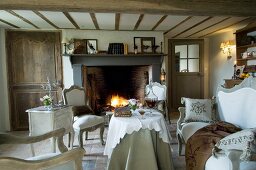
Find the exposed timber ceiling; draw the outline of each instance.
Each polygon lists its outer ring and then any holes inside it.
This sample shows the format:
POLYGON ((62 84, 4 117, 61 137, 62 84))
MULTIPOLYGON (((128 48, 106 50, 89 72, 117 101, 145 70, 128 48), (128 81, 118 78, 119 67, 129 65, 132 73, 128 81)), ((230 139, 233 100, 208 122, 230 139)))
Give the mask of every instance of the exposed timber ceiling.
POLYGON ((0 27, 6 28, 25 29, 74 29, 99 30, 154 31, 161 31, 167 36, 173 38, 201 38, 215 34, 215 33, 230 30, 235 30, 255 21, 256 15, 256 0, 250 0, 245 1, 237 0, 186 0, 182 1, 178 0, 118 0, 120 1, 112 0, 75 0, 71 1, 64 0, 60 1, 46 0, 42 1, 36 0, 0 0, 0 27))

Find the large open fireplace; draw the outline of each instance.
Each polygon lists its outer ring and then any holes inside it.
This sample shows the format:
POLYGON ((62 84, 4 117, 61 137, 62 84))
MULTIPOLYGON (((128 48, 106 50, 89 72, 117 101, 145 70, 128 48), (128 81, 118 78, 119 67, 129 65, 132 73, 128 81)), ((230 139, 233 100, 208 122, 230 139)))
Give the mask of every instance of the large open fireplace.
POLYGON ((158 55, 141 55, 123 56, 125 55, 117 56, 116 55, 110 56, 106 56, 96 55, 92 56, 86 55, 84 56, 78 55, 71 56, 71 61, 73 69, 74 84, 86 87, 87 93, 89 97, 90 101, 92 107, 96 113, 100 113, 107 110, 112 110, 113 108, 111 105, 111 98, 116 97, 126 99, 135 98, 140 100, 144 99, 144 95, 145 87, 148 83, 150 79, 159 82, 159 79, 161 67, 162 57, 158 55))

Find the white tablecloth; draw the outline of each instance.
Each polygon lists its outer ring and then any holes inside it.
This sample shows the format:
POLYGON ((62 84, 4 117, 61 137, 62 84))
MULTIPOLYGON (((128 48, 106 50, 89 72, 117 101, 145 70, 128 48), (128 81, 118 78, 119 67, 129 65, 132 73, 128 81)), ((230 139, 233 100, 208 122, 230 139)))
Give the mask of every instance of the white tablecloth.
POLYGON ((147 114, 144 115, 145 119, 141 119, 141 115, 139 114, 137 110, 136 110, 131 117, 118 117, 112 116, 111 120, 110 121, 109 127, 106 144, 104 152, 104 155, 108 155, 109 159, 111 155, 113 150, 120 141, 126 134, 130 134, 134 132, 135 131, 139 131, 140 129, 144 129, 148 128, 150 130, 154 130, 158 132, 159 133, 159 137, 166 143, 170 143, 171 136, 167 128, 166 123, 162 114, 161 113, 154 110, 151 117, 147 114))

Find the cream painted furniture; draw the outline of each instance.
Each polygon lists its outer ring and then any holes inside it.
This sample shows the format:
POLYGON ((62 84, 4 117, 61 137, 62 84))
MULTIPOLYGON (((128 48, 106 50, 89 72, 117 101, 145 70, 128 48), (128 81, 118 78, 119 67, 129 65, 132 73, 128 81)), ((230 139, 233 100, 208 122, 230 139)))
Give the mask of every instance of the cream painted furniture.
POLYGON ((104 118, 100 116, 93 115, 93 112, 90 107, 88 103, 89 103, 86 97, 86 92, 84 88, 77 86, 73 85, 68 89, 64 89, 63 92, 64 103, 73 107, 74 119, 73 126, 74 130, 78 135, 79 146, 83 148, 83 132, 86 132, 86 140, 89 132, 96 130, 98 128, 100 128, 100 136, 102 145, 104 144, 103 137, 104 130, 104 126, 105 122, 104 123, 104 118), (83 106, 85 110, 87 112, 81 115, 78 115, 78 109, 80 113, 84 111, 82 110, 77 108, 83 108, 83 106))
POLYGON ((0 157, 0 170, 36 170, 40 169, 47 170, 82 170, 82 162, 84 151, 82 148, 78 148, 68 151, 67 147, 63 144, 63 135, 65 134, 65 130, 64 128, 58 129, 54 131, 48 132, 47 133, 35 136, 24 137, 20 136, 16 136, 9 134, 4 133, 0 133, 0 144, 29 144, 39 142, 51 138, 57 138, 58 147, 61 153, 50 153, 29 158, 25 159, 16 158, 12 157, 0 157))
MULTIPOLYGON (((216 96, 217 116, 218 120, 220 120, 228 122, 238 126, 243 129, 252 128, 256 128, 256 103, 255 105, 256 97, 256 78, 249 77, 239 84, 232 88, 228 89, 221 87, 218 88, 216 96)), ((216 157, 212 156, 208 159, 205 166, 205 170, 256 170, 256 161, 249 161, 245 162, 240 160, 240 156, 243 152, 240 150, 230 150, 224 153, 217 159, 216 157)), ((207 125, 200 122, 194 122, 185 130, 187 134, 182 135, 187 137, 182 139, 185 141, 191 136, 199 129, 207 125)), ((182 119, 184 119, 184 108, 180 108, 181 117, 177 123, 178 129, 181 125, 182 119)))
POLYGON ((109 159, 108 170, 118 170, 122 169, 131 170, 140 170, 145 169, 149 170, 162 169, 168 169, 173 170, 173 166, 171 148, 170 143, 171 137, 167 127, 166 122, 162 113, 158 112, 157 110, 153 110, 152 116, 149 116, 147 111, 144 116, 145 119, 142 119, 140 114, 139 114, 138 110, 135 110, 131 117, 116 117, 113 115, 110 121, 107 139, 106 144, 104 151, 104 155, 107 155, 109 159))
MULTIPOLYGON (((72 107, 69 106, 55 107, 50 110, 43 106, 40 106, 40 107, 29 109, 25 111, 28 113, 29 119, 29 135, 31 136, 35 136, 43 134, 47 132, 49 132, 56 129, 63 128, 65 129, 65 134, 70 133, 71 135, 71 146, 73 146, 74 133, 73 126, 73 118, 72 107)), ((56 140, 57 139, 53 138, 51 139, 52 143, 52 148, 53 152, 56 152, 56 140)), ((31 145, 32 153, 34 156, 34 149, 32 144, 31 145)))
MULTIPOLYGON (((161 85, 160 83, 156 82, 151 82, 152 84, 153 93, 157 96, 158 100, 158 102, 157 106, 158 110, 162 112, 163 113, 165 117, 168 122, 170 121, 168 112, 167 103, 167 89, 165 85, 161 85)), ((146 85, 145 90, 146 95, 149 91, 149 88, 150 84, 146 85)))

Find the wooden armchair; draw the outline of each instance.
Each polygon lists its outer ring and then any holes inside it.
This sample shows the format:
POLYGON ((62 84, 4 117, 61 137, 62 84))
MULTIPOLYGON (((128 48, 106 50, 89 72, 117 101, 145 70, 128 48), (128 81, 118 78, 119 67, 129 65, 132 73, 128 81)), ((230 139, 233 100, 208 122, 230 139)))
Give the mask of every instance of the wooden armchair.
POLYGON ((46 169, 53 170, 82 170, 82 160, 84 152, 83 148, 78 148, 68 151, 67 147, 63 144, 63 136, 65 132, 64 128, 59 129, 37 136, 25 136, 27 137, 17 136, 13 135, 4 133, 0 133, 0 144, 30 144, 42 141, 49 138, 56 137, 58 146, 60 153, 50 153, 29 158, 25 159, 16 158, 12 157, 0 157, 0 169, 9 170, 32 170, 41 169, 48 170, 46 169))
POLYGON ((90 132, 100 128, 100 137, 102 145, 106 144, 105 143, 103 139, 104 127, 105 122, 103 117, 94 115, 93 111, 89 105, 88 98, 87 100, 86 94, 86 90, 82 87, 78 87, 80 86, 73 85, 68 89, 64 89, 63 91, 63 95, 64 103, 73 107, 73 113, 74 119, 73 126, 74 130, 78 135, 79 146, 83 149, 83 133, 86 132, 86 141, 88 137, 88 132, 90 132))

